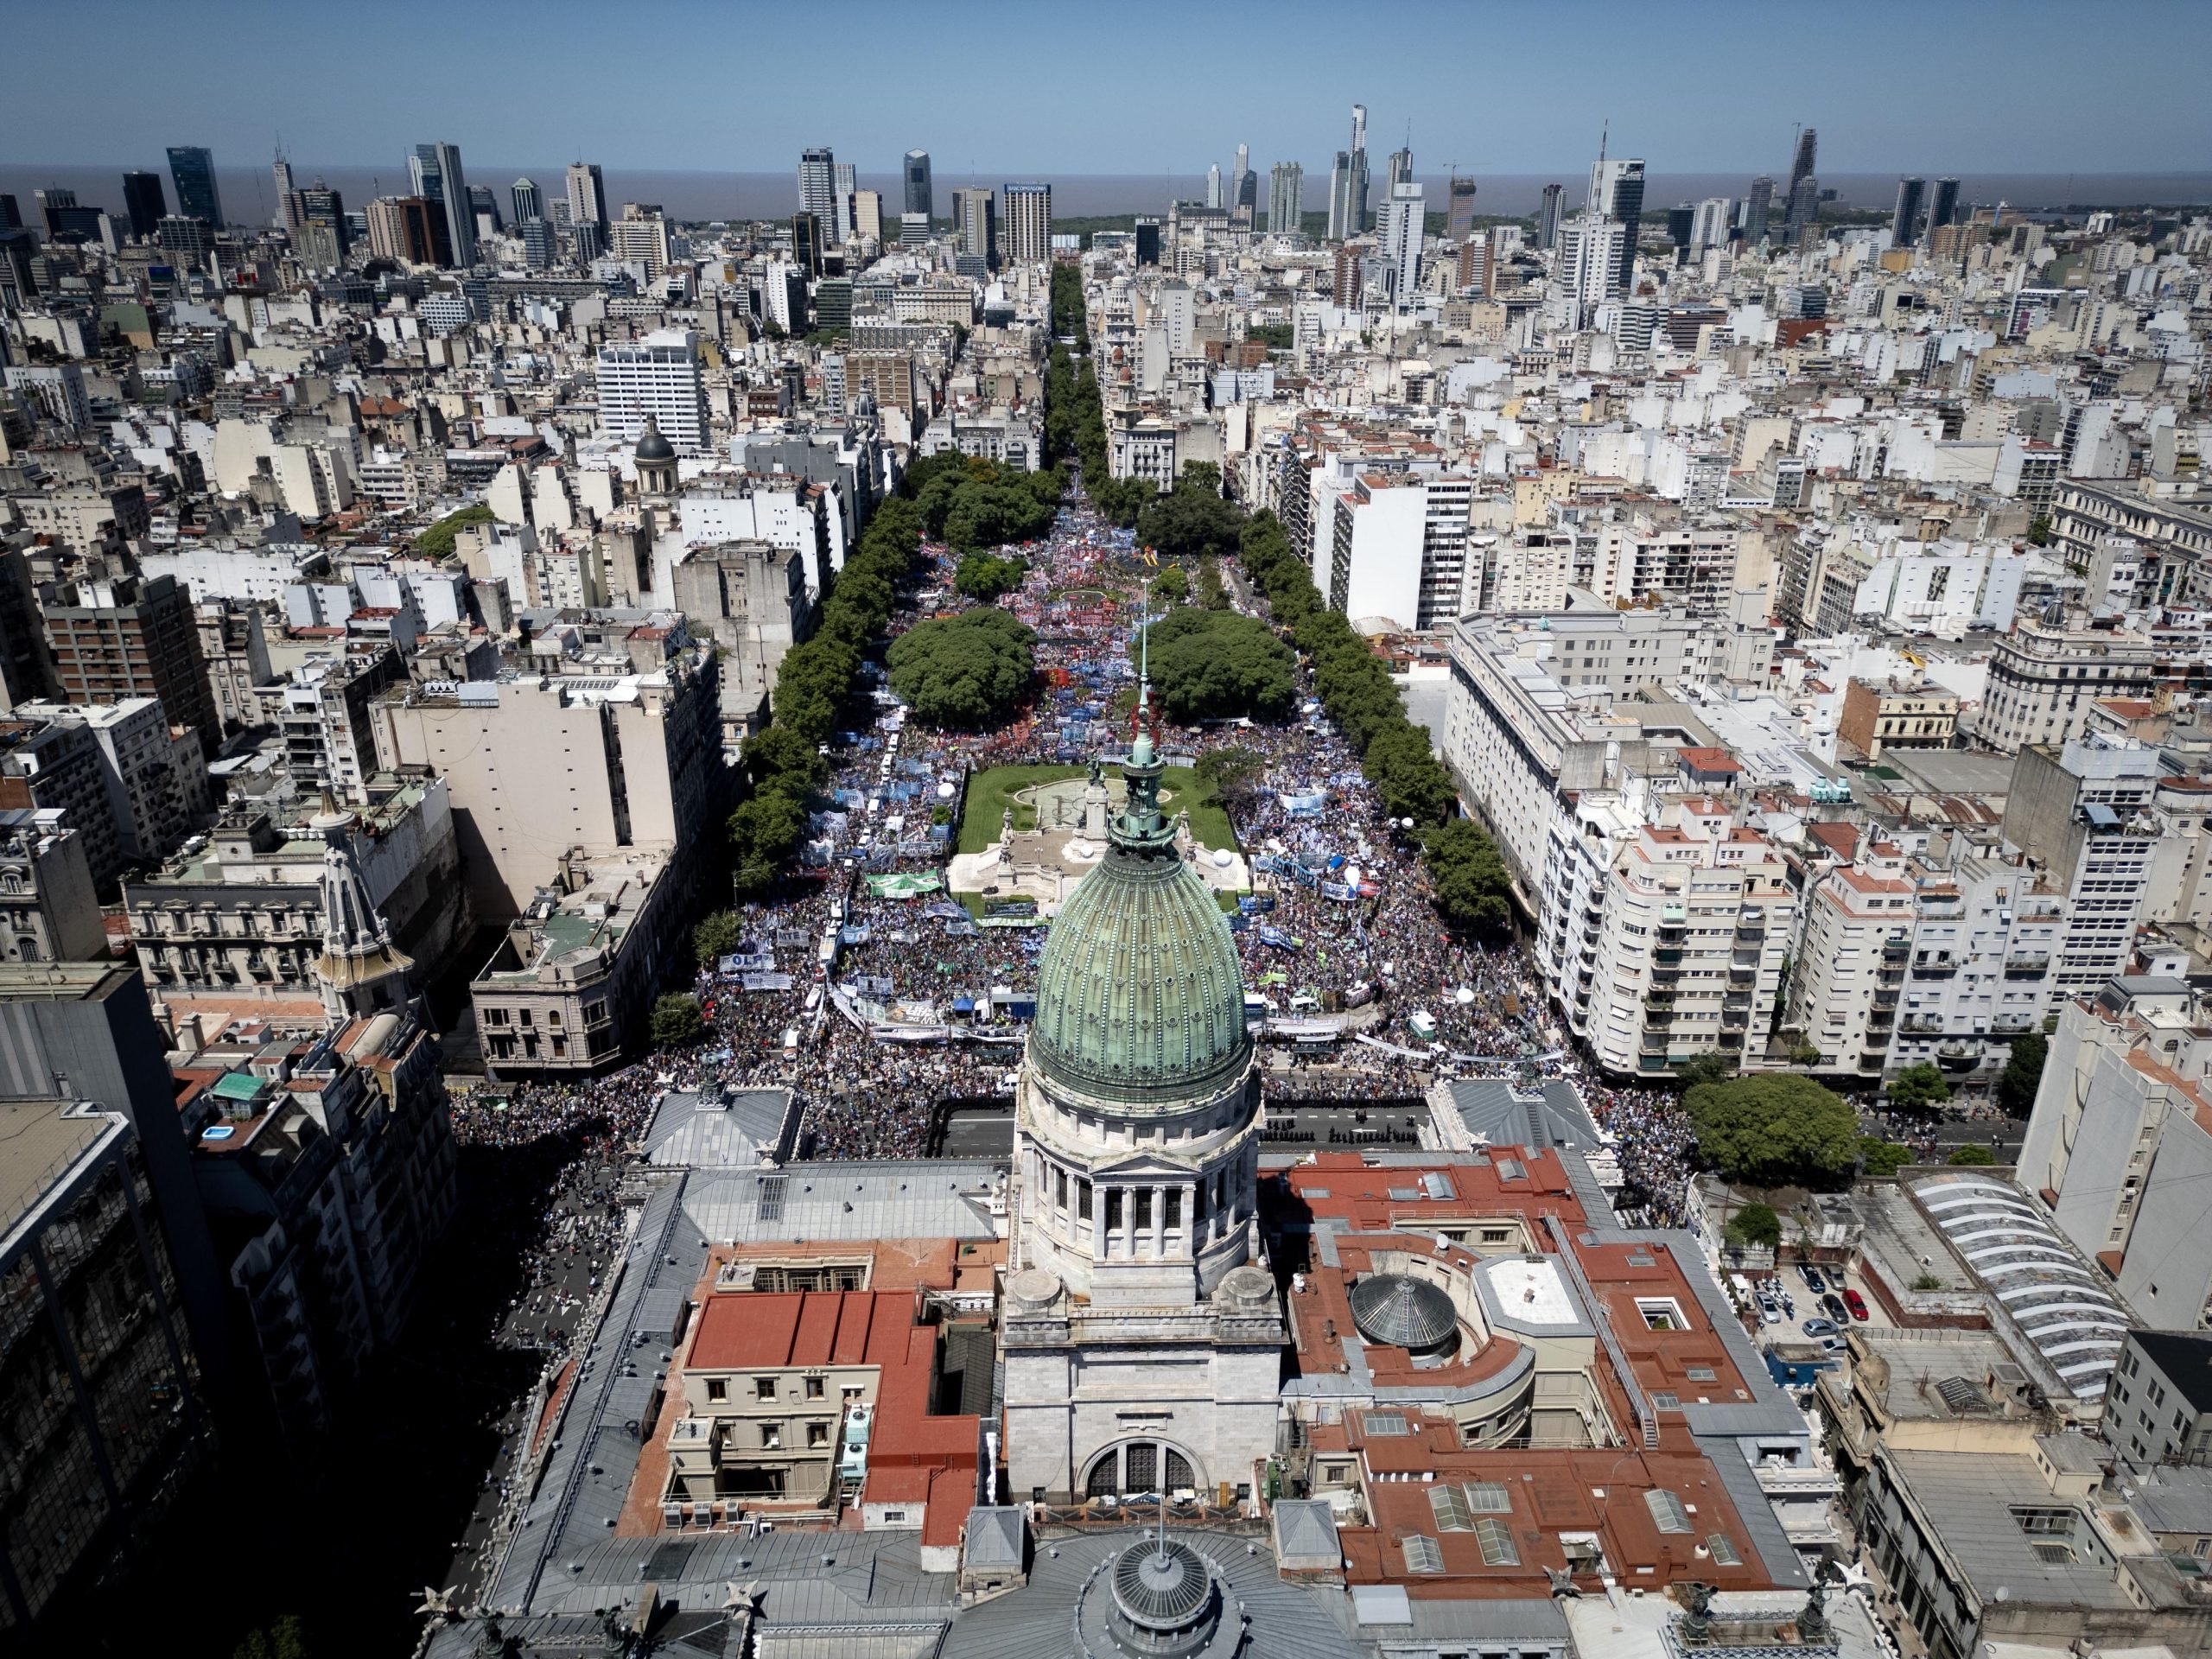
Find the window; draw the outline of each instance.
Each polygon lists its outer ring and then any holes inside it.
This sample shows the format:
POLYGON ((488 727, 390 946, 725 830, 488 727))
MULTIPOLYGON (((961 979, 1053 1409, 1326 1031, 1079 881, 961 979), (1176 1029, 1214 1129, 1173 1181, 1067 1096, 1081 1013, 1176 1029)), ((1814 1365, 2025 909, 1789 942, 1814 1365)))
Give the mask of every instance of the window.
POLYGON ((1510 1514, 1512 1509, 1507 1487, 1500 1482, 1470 1482, 1465 1484, 1465 1490, 1469 1507, 1476 1514, 1510 1514))
POLYGON ((815 1421, 806 1424, 806 1444, 810 1448, 818 1448, 827 1446, 830 1441, 830 1427, 826 1422, 815 1421))
POLYGON ((1707 1366, 1689 1366, 1685 1369, 1686 1378, 1692 1382, 1710 1383, 1717 1381, 1717 1373, 1713 1368, 1707 1366))
POLYGON ((1093 1218, 1093 1188, 1090 1179, 1078 1178, 1077 1184, 1078 1207, 1078 1219, 1088 1222, 1093 1218))
POLYGON ((755 1396, 757 1400, 773 1401, 778 1396, 777 1380, 772 1376, 762 1376, 754 1378, 755 1396))
POLYGON ((1485 1564, 1491 1566, 1518 1566, 1519 1558, 1506 1522, 1494 1516, 1485 1516, 1476 1519, 1473 1529, 1485 1564))
POLYGON ((1648 1328, 1660 1332, 1684 1331, 1690 1328, 1678 1303, 1673 1298, 1637 1298, 1635 1304, 1648 1328))
POLYGON ((809 1399, 821 1399, 824 1397, 826 1390, 825 1379, 819 1376, 810 1376, 804 1379, 804 1396, 809 1399))
POLYGON ((1440 1547, 1437 1541, 1424 1535, 1414 1534, 1404 1538, 1402 1545, 1408 1573, 1423 1574, 1440 1573, 1444 1570, 1440 1547))
POLYGON ((771 1450, 782 1449, 782 1425, 779 1423, 762 1423, 760 1429, 762 1448, 771 1450))
POLYGON ((1407 1418, 1401 1411, 1371 1410, 1362 1413, 1362 1421, 1366 1434, 1370 1437, 1403 1436, 1410 1432, 1407 1418))
POLYGON ((1742 1557, 1732 1541, 1725 1534, 1713 1534, 1707 1538, 1707 1547, 1712 1559, 1716 1565, 1732 1567, 1742 1566, 1742 1557))
POLYGON ((1427 1495, 1437 1526, 1440 1531, 1465 1531, 1472 1529, 1473 1519, 1465 1493, 1460 1487, 1447 1483, 1432 1487, 1427 1495))
POLYGON ((1686 1535, 1691 1531, 1691 1524, 1686 1506, 1676 1494, 1668 1489, 1650 1489, 1643 1495, 1657 1531, 1662 1534, 1686 1535))
POLYGON ((712 1378, 706 1382, 706 1397, 711 1402, 720 1402, 728 1400, 728 1384, 726 1379, 712 1378))

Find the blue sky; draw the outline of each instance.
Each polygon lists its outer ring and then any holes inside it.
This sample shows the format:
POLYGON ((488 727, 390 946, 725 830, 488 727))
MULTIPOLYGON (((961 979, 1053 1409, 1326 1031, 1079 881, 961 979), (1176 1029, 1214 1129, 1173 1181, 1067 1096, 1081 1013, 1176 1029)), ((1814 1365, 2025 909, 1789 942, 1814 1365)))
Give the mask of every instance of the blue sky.
POLYGON ((0 0, 0 36, 16 64, 46 68, 10 76, 0 161, 143 164, 171 143, 205 143, 232 165, 265 157, 276 138, 305 166, 395 161, 411 141, 440 137, 492 162, 586 156, 613 168, 786 169, 803 143, 828 143, 869 172, 888 170, 910 144, 931 149, 941 175, 1198 172, 1249 142, 1256 168, 1294 157, 1313 169, 1345 141, 1351 103, 1365 101, 1377 156, 1411 135, 1421 171, 1536 172, 1587 166, 1601 119, 1611 118, 1617 147, 1667 172, 1785 170, 1795 123, 1819 128, 1822 173, 2193 170, 2212 164, 2211 59, 2202 1, 1835 0, 1825 6, 1665 0, 1514 0, 1514 3, 1060 4, 852 0, 778 5, 390 0, 359 8, 294 1, 0 0))

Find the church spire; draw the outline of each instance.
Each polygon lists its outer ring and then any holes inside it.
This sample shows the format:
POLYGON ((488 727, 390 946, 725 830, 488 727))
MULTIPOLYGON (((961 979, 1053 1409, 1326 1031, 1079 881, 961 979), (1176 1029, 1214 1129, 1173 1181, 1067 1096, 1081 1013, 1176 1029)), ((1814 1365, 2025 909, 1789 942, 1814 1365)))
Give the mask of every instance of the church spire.
POLYGON ((353 841, 354 814, 340 807, 326 789, 310 825, 325 841, 321 886, 324 922, 322 950, 315 965, 325 1007, 334 1020, 404 1007, 407 997, 406 977, 412 961, 393 945, 387 923, 372 902, 353 841))

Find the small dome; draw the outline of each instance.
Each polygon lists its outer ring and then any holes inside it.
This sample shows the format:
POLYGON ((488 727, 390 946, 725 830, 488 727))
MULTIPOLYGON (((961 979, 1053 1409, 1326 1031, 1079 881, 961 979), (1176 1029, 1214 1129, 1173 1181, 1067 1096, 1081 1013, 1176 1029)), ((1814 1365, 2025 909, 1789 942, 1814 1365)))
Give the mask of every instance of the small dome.
POLYGON ((1370 1343, 1403 1348, 1417 1357, 1451 1352, 1458 1342, 1458 1316, 1449 1296, 1439 1287, 1406 1275, 1385 1274, 1370 1276, 1353 1287, 1349 1298, 1356 1327, 1362 1337, 1370 1343))
POLYGON ((677 454, 672 447, 660 432, 654 417, 648 416, 645 429, 635 447, 634 456, 638 461, 663 461, 674 460, 677 454))

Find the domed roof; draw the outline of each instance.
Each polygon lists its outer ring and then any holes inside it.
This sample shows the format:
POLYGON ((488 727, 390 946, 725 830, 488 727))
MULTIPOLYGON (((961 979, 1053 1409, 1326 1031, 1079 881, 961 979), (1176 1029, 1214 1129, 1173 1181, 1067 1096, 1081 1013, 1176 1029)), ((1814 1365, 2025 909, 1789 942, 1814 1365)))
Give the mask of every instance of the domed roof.
POLYGON ((649 415, 643 432, 635 448, 634 457, 639 461, 657 461, 675 460, 676 453, 667 439, 660 433, 654 417, 649 415))
POLYGON ((1427 1354, 1454 1345, 1457 1337, 1457 1314, 1449 1296, 1440 1287, 1406 1275, 1385 1274, 1370 1276, 1354 1286, 1349 1298, 1356 1327, 1362 1337, 1375 1344, 1404 1348, 1412 1353, 1427 1354))
POLYGON ((1229 924, 1204 881, 1180 859, 1158 803, 1159 764, 1153 759, 1149 734, 1140 736, 1125 773, 1129 785, 1128 808, 1111 823, 1111 849, 1080 882, 1052 925, 1042 956, 1029 1055, 1044 1075, 1079 1090, 1123 1101, 1166 1104, 1198 1098, 1227 1084, 1249 1061, 1252 1047, 1245 1023, 1241 964, 1229 924))
POLYGON ((1205 1610, 1211 1596, 1211 1579, 1204 1560, 1186 1544, 1164 1538, 1139 1543, 1123 1553, 1115 1568, 1114 1593, 1122 1612, 1141 1630, 1173 1630, 1185 1625, 1205 1610))

